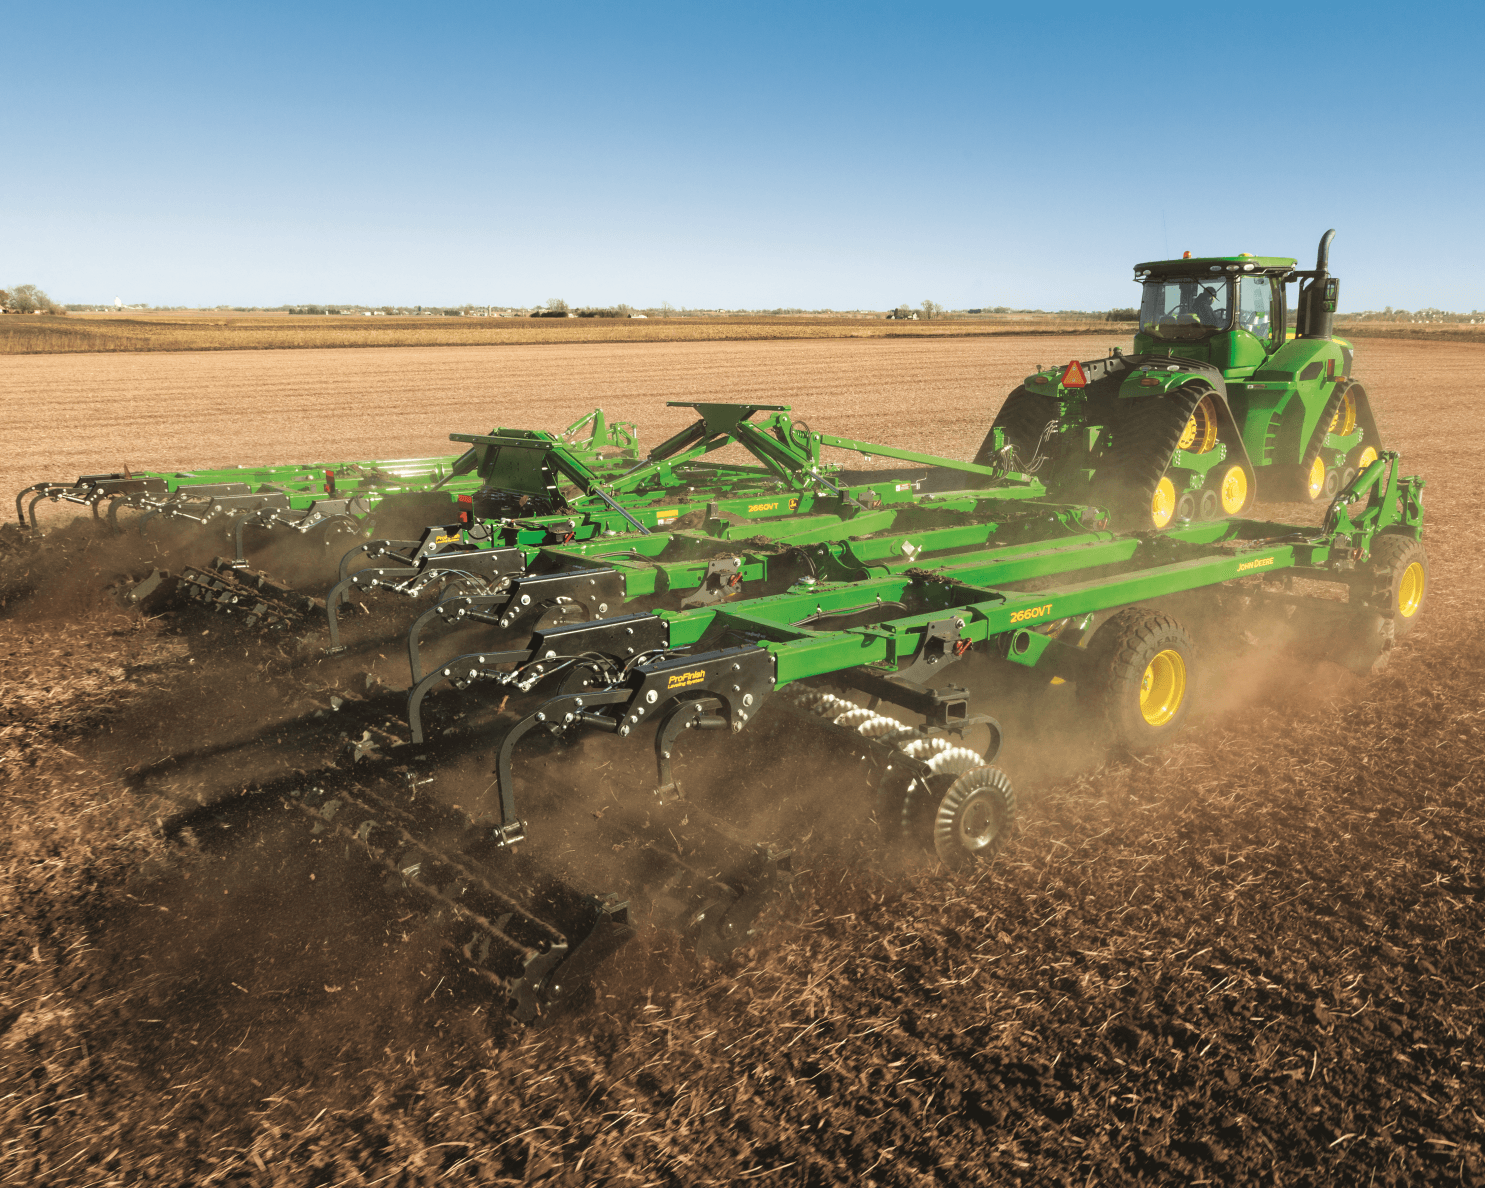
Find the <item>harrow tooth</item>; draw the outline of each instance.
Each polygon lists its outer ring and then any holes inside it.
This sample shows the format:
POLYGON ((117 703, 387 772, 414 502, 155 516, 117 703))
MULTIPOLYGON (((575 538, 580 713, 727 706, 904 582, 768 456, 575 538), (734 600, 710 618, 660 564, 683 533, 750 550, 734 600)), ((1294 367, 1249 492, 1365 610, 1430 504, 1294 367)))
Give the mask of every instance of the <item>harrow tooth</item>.
POLYGON ((274 630, 289 629, 321 609, 320 601, 275 582, 265 573, 237 568, 231 561, 218 556, 208 568, 186 567, 180 575, 177 588, 180 593, 216 612, 239 618, 248 626, 274 630))
POLYGON ((759 841, 683 797, 653 802, 646 810, 608 814, 598 823, 597 834, 612 851, 633 852, 640 885, 630 897, 647 901, 651 922, 678 930, 691 941, 699 958, 722 957, 755 934, 760 916, 791 892, 793 876, 793 849, 759 841))
MULTIPOLYGON (((424 909, 444 917, 442 945, 500 992, 517 1021, 529 1022, 569 992, 596 964, 632 936, 626 903, 611 895, 586 895, 566 887, 513 856, 451 852, 419 835, 449 830, 449 813, 417 815, 362 787, 353 792, 316 784, 285 789, 281 799, 313 820, 313 833, 337 837, 386 872, 388 890, 407 895, 424 909), (499 888, 498 882, 525 892, 521 900, 499 888), (489 864, 503 860, 498 874, 489 864)), ((478 835, 465 825, 466 838, 478 835)))

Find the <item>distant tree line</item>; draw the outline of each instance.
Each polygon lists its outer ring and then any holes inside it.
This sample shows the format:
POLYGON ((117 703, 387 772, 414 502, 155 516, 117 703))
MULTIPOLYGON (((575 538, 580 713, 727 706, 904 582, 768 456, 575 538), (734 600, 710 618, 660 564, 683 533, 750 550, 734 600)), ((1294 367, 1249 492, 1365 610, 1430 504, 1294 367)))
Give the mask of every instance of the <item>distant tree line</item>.
POLYGON ((33 284, 21 284, 12 286, 9 290, 0 289, 0 307, 18 313, 44 313, 61 315, 68 312, 63 306, 54 301, 43 291, 33 284))

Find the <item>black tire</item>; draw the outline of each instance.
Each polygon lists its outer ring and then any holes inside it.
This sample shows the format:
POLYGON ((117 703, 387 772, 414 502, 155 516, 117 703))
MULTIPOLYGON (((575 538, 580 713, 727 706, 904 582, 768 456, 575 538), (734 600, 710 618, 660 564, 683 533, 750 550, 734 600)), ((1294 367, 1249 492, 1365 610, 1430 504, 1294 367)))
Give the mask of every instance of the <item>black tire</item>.
POLYGON ((981 445, 974 459, 976 465, 990 465, 994 458, 995 429, 1002 429, 1008 444, 1014 448, 1021 466, 1029 465, 1035 455, 1038 443, 1048 423, 1061 415, 1059 403, 1049 395, 1030 391, 1024 385, 1014 390, 1006 399, 981 445))
POLYGON ((1399 639, 1409 632, 1419 619, 1426 604, 1429 585, 1427 553, 1422 543, 1404 535, 1385 533, 1372 538, 1368 568, 1371 584, 1366 600, 1379 614, 1393 622, 1393 639, 1399 639))
POLYGON ((963 870, 990 859, 1004 847, 1009 836, 1016 808, 1016 798, 1008 777, 996 767, 983 766, 961 773, 940 800, 934 817, 932 839, 933 847, 939 858, 951 869, 963 870))
POLYGON ((1136 755, 1165 744, 1179 732, 1190 710, 1195 674, 1195 648, 1187 631, 1171 616, 1132 606, 1116 613, 1101 627, 1093 639, 1081 699, 1110 732, 1115 742, 1136 755))

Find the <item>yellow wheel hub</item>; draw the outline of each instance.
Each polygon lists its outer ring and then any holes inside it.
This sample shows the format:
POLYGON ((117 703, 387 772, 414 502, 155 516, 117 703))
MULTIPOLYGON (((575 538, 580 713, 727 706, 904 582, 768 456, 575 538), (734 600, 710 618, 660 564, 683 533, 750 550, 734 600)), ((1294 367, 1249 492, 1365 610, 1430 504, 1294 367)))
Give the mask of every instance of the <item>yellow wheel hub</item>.
POLYGON ((1166 649, 1157 654, 1146 668, 1140 685, 1140 711, 1146 723, 1153 727, 1164 726, 1175 717, 1183 702, 1187 679, 1186 666, 1180 653, 1172 649, 1166 649))
POLYGON ((1205 396, 1197 405, 1187 423, 1177 443, 1177 448, 1199 454, 1209 452, 1217 442, 1218 429, 1215 404, 1210 396, 1205 396))
POLYGON ((1248 482, 1246 473, 1240 465, 1233 465, 1227 469, 1222 478, 1219 490, 1221 507, 1224 514, 1234 515, 1241 511, 1248 501, 1248 482))
POLYGON ((1357 460, 1356 465, 1358 472, 1364 471, 1378 456, 1377 450, 1371 446, 1367 446, 1362 451, 1357 460))
POLYGON ((1404 618, 1410 618, 1416 614, 1422 602, 1425 590, 1426 578, 1424 568, 1420 562, 1414 561, 1402 573, 1398 587, 1398 613, 1404 618))
POLYGON ((1151 520, 1155 529, 1164 529, 1171 521, 1175 512, 1176 496, 1174 484, 1168 476, 1162 476, 1153 493, 1151 504, 1151 520))
POLYGON ((1321 457, 1317 455, 1312 464, 1307 479, 1307 487, 1309 498, 1313 500, 1319 497, 1324 488, 1326 472, 1325 464, 1321 457))
POLYGON ((1356 401, 1351 391, 1347 389, 1343 395, 1340 404, 1336 410, 1328 427, 1328 433, 1344 437, 1352 432, 1356 423, 1356 401))

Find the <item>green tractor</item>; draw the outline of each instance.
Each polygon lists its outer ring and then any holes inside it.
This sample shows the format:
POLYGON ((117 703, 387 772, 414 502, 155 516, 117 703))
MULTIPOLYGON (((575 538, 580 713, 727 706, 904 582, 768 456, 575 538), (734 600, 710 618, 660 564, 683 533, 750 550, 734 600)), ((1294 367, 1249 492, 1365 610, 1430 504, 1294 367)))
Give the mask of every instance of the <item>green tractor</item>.
POLYGON ((1295 259, 1251 256, 1176 259, 1138 264, 1134 278, 1144 288, 1134 352, 1035 372, 1007 398, 975 460, 982 465, 999 462, 1040 477, 1054 500, 1082 500, 1109 508, 1117 527, 1158 531, 1175 523, 1245 514, 1258 494, 1275 501, 1328 502, 1377 457, 1381 444, 1366 392, 1351 376, 1353 349, 1332 333, 1339 281, 1326 271, 1332 229, 1321 238, 1315 270, 1297 271, 1295 259), (1300 282, 1295 329, 1288 331, 1286 284, 1300 282))

